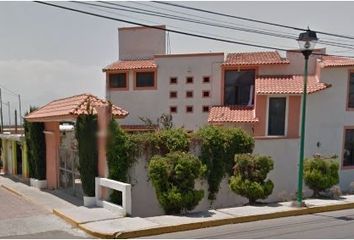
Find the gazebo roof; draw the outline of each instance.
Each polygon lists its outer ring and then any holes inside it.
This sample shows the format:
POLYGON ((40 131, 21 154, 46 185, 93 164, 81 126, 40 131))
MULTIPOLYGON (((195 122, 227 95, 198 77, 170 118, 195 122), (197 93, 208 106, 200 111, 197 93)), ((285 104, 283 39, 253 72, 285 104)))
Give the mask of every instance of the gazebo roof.
MULTIPOLYGON (((108 101, 99 98, 93 95, 85 93, 86 94, 82 94, 60 99, 55 100, 32 112, 28 114, 25 118, 27 121, 34 122, 62 121, 67 121, 76 119, 79 115, 84 114, 88 114, 88 109, 97 115, 96 107, 107 105, 109 104, 108 101)), ((128 115, 127 111, 117 106, 112 105, 112 113, 113 117, 118 118, 124 118, 128 115)))

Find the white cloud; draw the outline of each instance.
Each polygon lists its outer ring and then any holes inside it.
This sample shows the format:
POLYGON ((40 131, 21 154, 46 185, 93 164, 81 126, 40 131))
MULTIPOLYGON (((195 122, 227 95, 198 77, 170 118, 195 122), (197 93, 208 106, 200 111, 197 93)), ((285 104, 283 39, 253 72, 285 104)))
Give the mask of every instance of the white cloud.
MULTIPOLYGON (((7 61, 0 61, 0 85, 4 86, 9 89, 15 92, 20 93, 23 100, 22 113, 28 110, 29 105, 41 106, 52 100, 82 93, 91 93, 103 98, 105 94, 104 89, 105 85, 104 76, 101 70, 101 66, 89 65, 80 65, 68 61, 60 60, 47 61, 39 60, 9 60, 7 61)), ((18 108, 18 102, 16 97, 11 95, 3 89, 3 101, 10 101, 12 108, 12 120, 14 108, 18 108)), ((7 109, 4 107, 5 123, 7 123, 7 109)))

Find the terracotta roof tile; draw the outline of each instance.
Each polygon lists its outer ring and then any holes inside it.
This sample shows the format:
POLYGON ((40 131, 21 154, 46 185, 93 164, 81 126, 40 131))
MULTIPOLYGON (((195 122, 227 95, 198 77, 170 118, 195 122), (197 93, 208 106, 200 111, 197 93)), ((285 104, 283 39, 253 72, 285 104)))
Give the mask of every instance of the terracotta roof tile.
MULTIPOLYGON (((295 75, 296 76, 257 76, 255 85, 256 94, 302 94, 303 92, 303 76, 299 76, 295 75)), ((330 84, 321 83, 316 76, 308 76, 308 80, 307 93, 313 93, 330 87, 330 84)))
POLYGON ((258 120, 255 116, 255 111, 253 107, 243 106, 215 106, 210 109, 208 118, 208 122, 211 123, 217 124, 218 123, 251 123, 258 122, 258 120))
POLYGON ((332 56, 322 56, 320 62, 321 67, 341 67, 350 66, 354 66, 354 59, 352 58, 348 58, 332 56))
POLYGON ((127 70, 146 69, 153 69, 157 68, 157 66, 153 59, 152 61, 151 59, 149 60, 132 60, 118 61, 111 64, 107 66, 102 70, 104 71, 123 70, 127 70))
POLYGON ((281 57, 277 51, 273 51, 269 52, 263 52, 235 53, 231 53, 227 55, 226 60, 223 64, 224 66, 235 65, 258 65, 279 64, 290 64, 289 60, 286 59, 281 57))
MULTIPOLYGON (((95 107, 108 104, 107 100, 100 99, 97 97, 90 94, 83 94, 61 99, 55 100, 40 108, 33 112, 28 114, 25 118, 32 121, 39 120, 53 120, 56 118, 64 118, 62 117, 71 118, 76 118, 78 115, 87 113, 88 104, 90 104, 93 113, 96 113, 95 107)), ((128 115, 127 111, 117 106, 113 105, 112 108, 112 115, 118 118, 123 118, 128 115)))

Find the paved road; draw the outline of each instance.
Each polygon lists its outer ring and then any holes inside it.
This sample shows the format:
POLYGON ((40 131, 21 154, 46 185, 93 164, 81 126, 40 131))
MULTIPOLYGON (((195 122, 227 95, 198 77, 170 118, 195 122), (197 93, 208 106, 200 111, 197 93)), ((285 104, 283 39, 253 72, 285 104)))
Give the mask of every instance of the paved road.
POLYGON ((283 218, 238 224, 221 226, 217 227, 200 229, 196 230, 153 236, 148 238, 305 238, 309 239, 314 238, 354 238, 354 209, 351 210, 347 210, 332 212, 321 213, 317 214, 283 218))
POLYGON ((93 238, 80 230, 75 228, 68 224, 37 204, 32 203, 13 193, 8 191, 0 186, 0 238, 30 238, 34 239, 45 238, 93 238))

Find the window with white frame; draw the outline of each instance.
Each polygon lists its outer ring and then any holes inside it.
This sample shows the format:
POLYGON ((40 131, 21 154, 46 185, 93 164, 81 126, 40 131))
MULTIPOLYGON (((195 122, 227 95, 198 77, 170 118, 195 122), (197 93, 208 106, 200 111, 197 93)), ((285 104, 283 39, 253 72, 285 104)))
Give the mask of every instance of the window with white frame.
POLYGON ((268 133, 266 133, 270 136, 283 136, 285 135, 286 115, 286 101, 287 103, 286 97, 270 97, 269 99, 268 112, 268 133))

